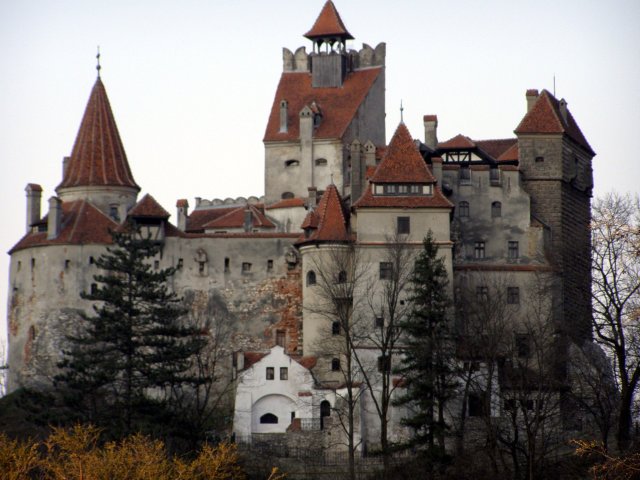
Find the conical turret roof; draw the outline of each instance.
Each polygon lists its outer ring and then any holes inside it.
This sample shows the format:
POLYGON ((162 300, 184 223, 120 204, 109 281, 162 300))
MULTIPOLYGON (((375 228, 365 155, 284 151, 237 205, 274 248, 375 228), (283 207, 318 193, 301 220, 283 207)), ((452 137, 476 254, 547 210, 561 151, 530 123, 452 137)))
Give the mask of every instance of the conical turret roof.
POLYGON ((72 152, 69 162, 64 173, 62 182, 58 185, 57 190, 76 187, 114 186, 129 187, 138 191, 140 190, 133 177, 103 83, 98 76, 91 92, 72 152))
POLYGON ((315 210, 309 212, 302 225, 302 229, 310 231, 300 238, 297 243, 301 244, 309 242, 346 242, 350 240, 350 236, 348 232, 346 219, 342 205, 342 201, 335 185, 331 184, 327 186, 315 210))
POLYGON ((304 36, 311 40, 326 38, 339 38, 343 40, 351 39, 355 38, 348 32, 335 6, 331 0, 327 0, 313 26, 304 36))

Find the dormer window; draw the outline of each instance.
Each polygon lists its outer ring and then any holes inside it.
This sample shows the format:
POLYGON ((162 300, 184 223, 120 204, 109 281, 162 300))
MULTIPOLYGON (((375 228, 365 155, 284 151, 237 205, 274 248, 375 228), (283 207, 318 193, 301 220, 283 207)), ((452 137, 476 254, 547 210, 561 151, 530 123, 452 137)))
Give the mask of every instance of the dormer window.
POLYGON ((375 195, 399 195, 403 196, 414 195, 432 195, 432 185, 414 184, 377 184, 373 186, 375 195))
POLYGON ((328 163, 326 158, 319 158, 315 160, 315 165, 318 166, 327 166, 327 162, 328 163))

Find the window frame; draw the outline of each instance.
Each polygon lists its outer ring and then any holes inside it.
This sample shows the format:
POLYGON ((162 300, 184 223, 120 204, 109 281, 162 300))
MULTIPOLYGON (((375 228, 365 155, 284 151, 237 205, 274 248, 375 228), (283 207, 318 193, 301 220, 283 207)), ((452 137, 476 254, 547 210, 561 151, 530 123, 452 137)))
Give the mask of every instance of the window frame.
POLYGON ((282 382, 284 379, 284 381, 288 380, 288 367, 280 367, 279 370, 279 378, 282 382))
POLYGON ((273 367, 266 367, 265 374, 265 376, 266 380, 275 380, 275 368, 273 367))
POLYGON ((396 228, 397 234, 402 235, 409 235, 411 232, 411 216, 397 216, 396 219, 396 228))
POLYGON ((393 263, 391 262, 379 262, 379 279, 382 280, 391 280, 393 277, 393 263))
POLYGON ((484 241, 475 241, 474 244, 474 259, 478 260, 482 260, 486 258, 486 242, 484 241))

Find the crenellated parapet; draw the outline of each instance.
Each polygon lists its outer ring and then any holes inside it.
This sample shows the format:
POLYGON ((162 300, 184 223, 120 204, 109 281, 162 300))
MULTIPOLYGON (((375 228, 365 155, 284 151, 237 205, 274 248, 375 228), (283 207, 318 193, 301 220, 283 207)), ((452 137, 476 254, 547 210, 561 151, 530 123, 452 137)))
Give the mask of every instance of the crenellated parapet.
POLYGON ((210 200, 197 197, 195 199, 196 204, 194 209, 201 209, 222 206, 233 206, 237 205, 239 206, 248 204, 253 205, 264 203, 264 196, 259 197, 253 196, 245 197, 239 196, 241 197, 234 198, 228 197, 224 199, 216 198, 210 200))
MULTIPOLYGON (((348 67, 349 71, 373 67, 385 66, 386 48, 386 43, 381 42, 374 48, 365 43, 360 50, 349 50, 346 55, 348 67)), ((311 57, 316 56, 324 56, 337 54, 336 52, 324 53, 307 53, 305 47, 299 47, 294 53, 287 48, 283 48, 283 72, 310 72, 311 57)))

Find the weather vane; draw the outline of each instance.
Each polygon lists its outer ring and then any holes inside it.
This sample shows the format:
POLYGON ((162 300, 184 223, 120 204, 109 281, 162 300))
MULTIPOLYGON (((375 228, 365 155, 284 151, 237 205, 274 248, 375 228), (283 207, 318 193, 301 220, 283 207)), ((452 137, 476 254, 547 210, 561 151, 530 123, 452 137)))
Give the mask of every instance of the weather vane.
POLYGON ((97 53, 96 55, 97 63, 96 67, 98 79, 100 76, 100 72, 101 68, 100 61, 100 48, 101 47, 97 46, 97 53))
POLYGON ((400 109, 401 119, 401 123, 405 123, 403 121, 403 111, 404 111, 402 99, 401 98, 400 109))

